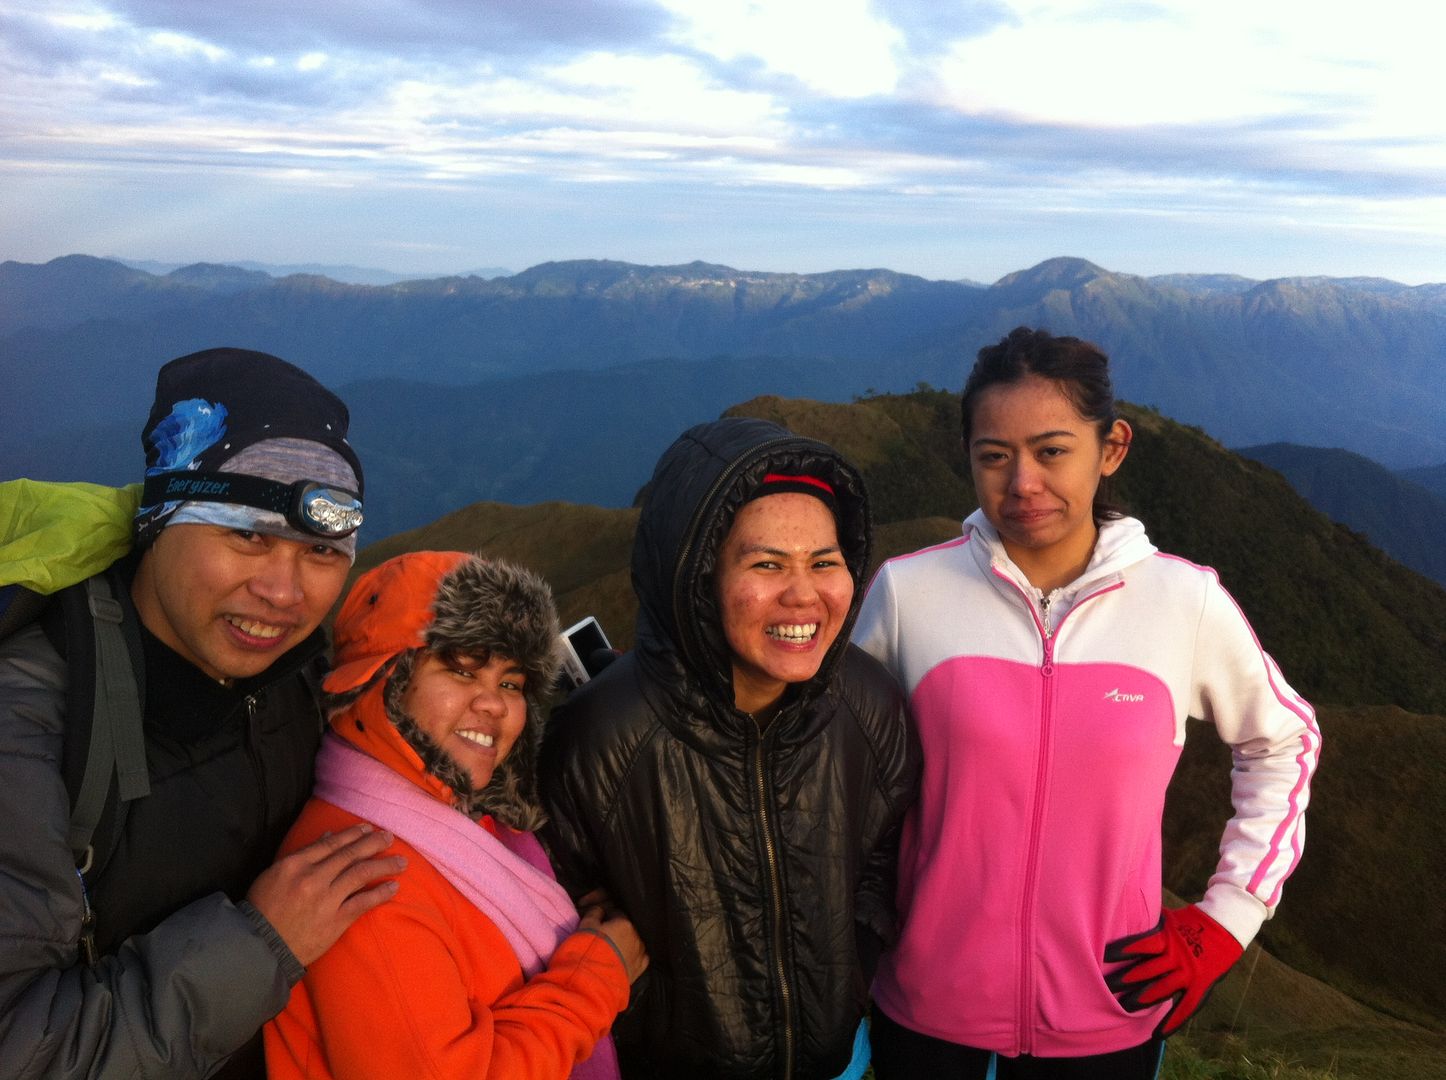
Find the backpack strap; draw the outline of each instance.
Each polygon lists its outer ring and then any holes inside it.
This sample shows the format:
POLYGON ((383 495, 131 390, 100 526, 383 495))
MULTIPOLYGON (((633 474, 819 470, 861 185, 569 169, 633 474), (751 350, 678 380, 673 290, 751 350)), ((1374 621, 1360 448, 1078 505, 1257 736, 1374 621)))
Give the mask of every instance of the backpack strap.
MULTIPOLYGON (((124 627, 125 609, 116 594, 116 582, 108 571, 85 579, 83 595, 91 633, 93 688, 89 709, 90 729, 85 761, 78 788, 66 777, 74 797, 68 839, 83 877, 98 874, 119 840, 126 803, 149 794, 139 679, 124 627), (119 806, 111 812, 99 863, 93 841, 111 801, 113 773, 119 806)), ((67 723, 67 740, 80 733, 69 730, 82 714, 72 710, 67 723)))

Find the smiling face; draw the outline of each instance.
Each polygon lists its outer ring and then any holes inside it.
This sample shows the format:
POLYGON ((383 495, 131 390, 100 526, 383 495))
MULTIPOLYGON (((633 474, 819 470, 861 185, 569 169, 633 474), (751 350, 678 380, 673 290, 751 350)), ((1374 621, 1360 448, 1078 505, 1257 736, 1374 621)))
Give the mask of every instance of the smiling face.
POLYGON ((401 700, 402 708, 426 734, 469 774, 474 790, 481 791, 491 779, 494 771, 509 755, 526 724, 525 676, 517 662, 496 653, 485 660, 463 654, 424 652, 419 656, 401 700))
POLYGON ((176 524, 163 529, 141 559, 131 593, 142 624, 158 639, 213 679, 222 680, 250 677, 264 672, 274 661, 313 632, 339 596, 351 561, 334 548, 207 524, 176 524))
POLYGON ((775 705, 788 685, 812 678, 846 620, 855 586, 839 547, 835 519, 823 501, 802 493, 783 493, 752 500, 741 507, 720 549, 716 586, 726 639, 731 650, 735 705, 751 715, 775 705))
POLYGON ((1068 583, 1085 570, 1097 535, 1092 503, 1102 477, 1113 474, 1124 459, 1132 433, 1124 420, 1115 421, 1103 439, 1097 425, 1084 417, 1055 381, 1032 375, 1014 382, 993 384, 980 392, 973 409, 968 450, 975 489, 985 516, 998 531, 1006 551, 1034 586, 1048 590, 1068 583))

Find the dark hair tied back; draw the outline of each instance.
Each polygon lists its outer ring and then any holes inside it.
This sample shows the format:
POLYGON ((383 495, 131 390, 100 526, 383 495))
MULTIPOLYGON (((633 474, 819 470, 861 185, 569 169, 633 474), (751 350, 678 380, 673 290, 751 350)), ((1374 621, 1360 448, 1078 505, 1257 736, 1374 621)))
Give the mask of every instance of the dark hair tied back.
MULTIPOLYGON (((962 435, 967 453, 970 444, 973 415, 979 394, 993 385, 1018 383, 1031 375, 1054 381, 1084 419, 1095 424, 1101 439, 1106 439, 1118 417, 1108 367, 1108 356, 1094 344, 1072 336, 1055 336, 1042 329, 1018 326, 996 344, 980 349, 961 396, 962 435)), ((1093 514, 1097 523, 1124 516, 1125 511, 1110 499, 1108 478, 1103 478, 1094 500, 1093 514)))

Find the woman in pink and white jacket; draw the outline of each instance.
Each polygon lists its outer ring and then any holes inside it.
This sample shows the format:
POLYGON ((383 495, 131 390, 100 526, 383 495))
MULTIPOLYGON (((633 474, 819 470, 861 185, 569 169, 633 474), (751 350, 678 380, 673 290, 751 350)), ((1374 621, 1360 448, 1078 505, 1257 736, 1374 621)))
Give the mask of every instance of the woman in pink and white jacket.
POLYGON ((1128 454, 1132 429, 1116 416, 1105 354, 1087 342, 1021 327, 980 353, 962 396, 964 439, 980 504, 959 539, 888 561, 871 584, 853 637, 897 675, 910 700, 924 750, 923 789, 906 825, 899 865, 901 936, 874 980, 874 1063, 879 1080, 916 1076, 1145 1080, 1157 1075, 1165 1037, 1189 1017, 1270 916, 1301 853, 1309 786, 1321 743, 1312 708, 1289 686, 1212 570, 1157 551, 1138 521, 1110 508, 1099 489, 1128 454), (1233 816, 1224 828, 1219 863, 1199 904, 1161 912, 1161 822, 1165 793, 1183 744, 1187 716, 1208 720, 1233 751, 1233 816))

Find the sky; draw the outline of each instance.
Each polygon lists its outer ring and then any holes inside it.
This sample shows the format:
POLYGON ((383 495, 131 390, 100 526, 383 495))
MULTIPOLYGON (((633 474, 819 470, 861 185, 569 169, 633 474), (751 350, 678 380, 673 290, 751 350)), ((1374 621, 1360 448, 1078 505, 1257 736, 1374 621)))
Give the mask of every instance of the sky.
POLYGON ((0 0, 0 258, 35 263, 73 252, 166 262, 342 263, 425 275, 589 257, 668 265, 700 259, 748 270, 802 272, 879 267, 935 278, 990 282, 1054 256, 1078 256, 1125 274, 1232 273, 1258 279, 1296 275, 1379 276, 1410 284, 1446 281, 1446 70, 1439 51, 1446 12, 1413 0, 1345 4, 1302 0, 359 0, 0 0))

